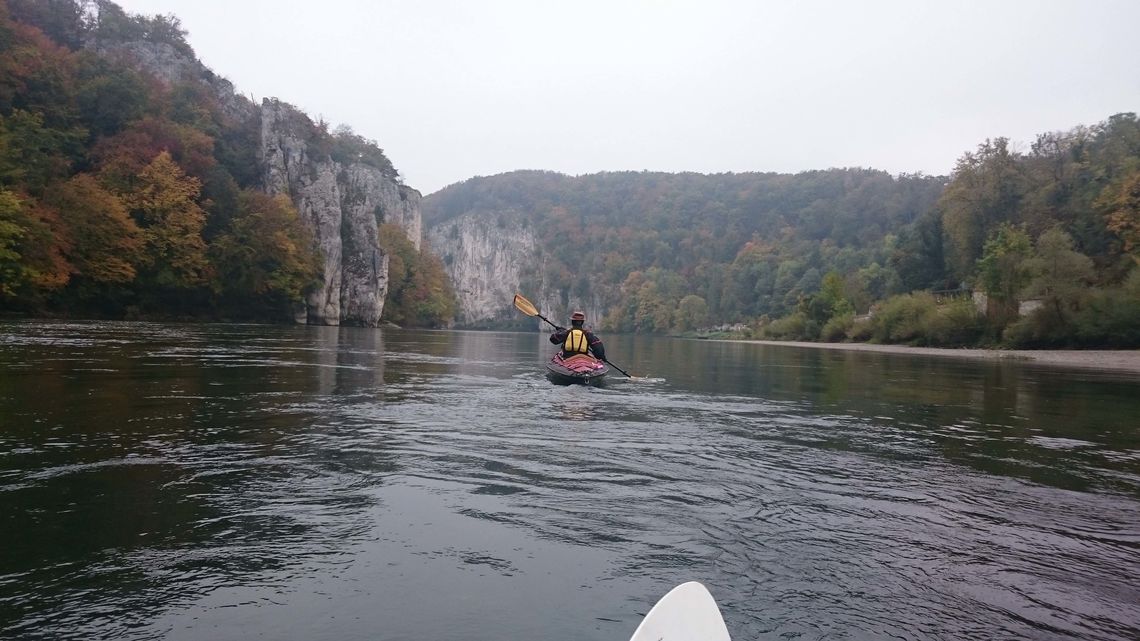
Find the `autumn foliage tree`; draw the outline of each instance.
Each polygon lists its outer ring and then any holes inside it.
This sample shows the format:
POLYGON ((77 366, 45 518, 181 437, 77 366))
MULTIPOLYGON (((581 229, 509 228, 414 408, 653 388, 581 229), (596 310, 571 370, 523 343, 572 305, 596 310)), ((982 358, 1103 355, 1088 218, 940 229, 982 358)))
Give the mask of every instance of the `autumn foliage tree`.
POLYGON ((455 315, 455 296, 443 265, 438 257, 422 249, 418 250, 398 224, 381 224, 378 231, 380 246, 388 256, 388 292, 383 312, 383 319, 399 325, 413 327, 444 327, 455 315))
POLYGON ((1105 215, 1107 228, 1120 239, 1123 250, 1128 253, 1135 262, 1140 266, 1140 168, 1123 180, 1118 188, 1109 191, 1101 198, 1100 203, 1107 211, 1105 215))
POLYGON ((317 280, 321 266, 317 252, 313 248, 312 235, 302 223, 294 205, 284 196, 272 196, 253 190, 245 190, 239 196, 239 211, 230 223, 230 227, 210 245, 210 255, 216 276, 214 286, 222 296, 226 307, 243 316, 264 316, 267 311, 284 318, 294 310, 317 280))
MULTIPOLYGON (((66 314, 241 317, 268 320, 289 320, 319 268, 313 240, 290 202, 261 193, 260 124, 256 108, 236 107, 210 70, 191 64, 175 80, 152 73, 131 52, 140 45, 193 61, 196 57, 176 16, 132 16, 110 0, 0 0, 0 296, 6 309, 66 314)), ((313 126, 312 149, 344 162, 371 165, 394 179, 398 174, 376 143, 343 128, 331 134, 324 123, 313 126)), ((417 318, 454 312, 431 293, 447 286, 441 268, 426 257, 411 257, 405 313, 417 318)))
POLYGON ((12 192, 0 188, 0 300, 11 301, 20 297, 30 298, 66 285, 71 268, 64 257, 62 242, 52 228, 59 228, 58 222, 50 210, 23 201, 12 192))
POLYGON ((205 284, 209 271, 205 242, 202 237, 206 214, 196 201, 200 190, 200 181, 185 174, 165 150, 138 173, 134 189, 119 194, 141 231, 143 242, 143 254, 139 263, 140 278, 144 280, 144 285, 164 289, 186 290, 205 284))
POLYGON ((59 213, 59 217, 66 227, 68 240, 64 253, 71 266, 78 286, 91 285, 120 285, 132 282, 136 275, 136 266, 142 261, 144 241, 142 231, 128 213, 121 199, 106 189, 89 174, 78 174, 69 180, 53 185, 45 195, 45 202, 59 213))

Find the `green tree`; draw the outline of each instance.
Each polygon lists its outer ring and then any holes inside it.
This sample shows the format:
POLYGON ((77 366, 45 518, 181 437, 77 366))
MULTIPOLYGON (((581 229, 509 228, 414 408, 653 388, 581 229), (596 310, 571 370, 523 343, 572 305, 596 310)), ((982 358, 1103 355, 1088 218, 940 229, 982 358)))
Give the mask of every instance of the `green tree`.
POLYGON ((141 73, 102 58, 89 56, 84 58, 80 67, 79 82, 76 97, 79 115, 93 136, 107 136, 115 134, 122 130, 131 122, 143 117, 151 107, 151 97, 141 73))
POLYGON ((1042 299, 1044 313, 1051 316, 1052 324, 1059 328, 1071 329, 1071 316, 1078 310, 1093 277, 1093 262, 1086 256, 1073 250, 1073 240, 1067 233, 1056 227, 1042 234, 1038 239, 1034 256, 1025 262, 1025 267, 1031 278, 1023 293, 1027 297, 1042 299))
POLYGON ((649 333, 662 333, 670 331, 673 325, 673 305, 667 300, 661 287, 656 282, 648 281, 639 288, 636 295, 637 305, 634 324, 637 330, 649 333))
POLYGON ((936 289, 948 289, 944 256, 943 218, 932 208, 928 214, 923 216, 912 225, 902 229, 897 242, 890 254, 888 262, 900 277, 902 289, 908 291, 931 288, 936 289))
POLYGON ((1107 228, 1120 239, 1123 250, 1130 255, 1133 260, 1140 264, 1140 168, 1121 181, 1120 185, 1114 188, 1106 189, 1098 203, 1106 212, 1105 216, 1107 228))
POLYGON ((1032 252, 1032 243, 1024 230, 1007 223, 1001 223, 985 242, 982 258, 978 262, 978 277, 988 297, 987 317, 999 329, 1004 328, 1007 323, 1017 317, 1019 303, 1018 296, 1029 281, 1030 275, 1026 262, 1032 252))
POLYGON ((34 195, 40 195, 47 183, 66 177, 70 172, 73 158, 79 154, 83 134, 81 130, 63 130, 46 126, 42 114, 17 109, 7 116, 0 116, 0 184, 20 188, 34 195))
POLYGON ((695 330, 707 325, 708 317, 708 306, 704 298, 693 294, 683 296, 679 303, 675 318, 675 328, 682 332, 695 330))
POLYGON ((1089 291, 1088 298, 1076 318, 1076 338, 1083 345, 1134 349, 1140 346, 1140 267, 1133 267, 1131 271, 1120 285, 1089 291))
POLYGON ((1010 151, 1007 138, 998 138, 984 142, 974 153, 967 153, 959 160, 950 183, 938 201, 938 207, 942 211, 943 229, 950 265, 959 280, 965 280, 973 272, 976 261, 983 255, 985 241, 999 223, 1018 221, 1018 209, 1026 188, 1019 157, 1010 151))
MULTIPOLYGON (((442 262, 438 257, 425 250, 419 252, 416 268, 412 274, 411 285, 411 326, 420 327, 446 327, 454 319, 457 308, 456 298, 442 262)), ((406 292, 403 303, 407 306, 408 296, 406 292)))
POLYGON ((186 33, 177 17, 172 15, 154 15, 150 16, 129 14, 111 0, 94 0, 97 9, 95 13, 96 19, 89 27, 89 32, 93 40, 98 44, 108 46, 138 40, 168 44, 182 55, 193 59, 196 55, 185 39, 186 33))
POLYGON ((835 316, 854 315, 854 308, 847 296, 845 280, 837 271, 830 271, 823 278, 818 296, 828 308, 828 318, 835 316))
POLYGON ((335 129, 332 135, 332 146, 329 154, 334 160, 343 164, 359 163, 368 165, 380 170, 387 177, 394 179, 398 178, 398 173, 376 141, 365 138, 353 132, 352 128, 346 125, 342 125, 335 129))
POLYGON ((15 296, 17 288, 26 280, 25 269, 19 249, 26 230, 21 224, 21 205, 14 195, 6 191, 0 191, 0 296, 10 297, 15 296))

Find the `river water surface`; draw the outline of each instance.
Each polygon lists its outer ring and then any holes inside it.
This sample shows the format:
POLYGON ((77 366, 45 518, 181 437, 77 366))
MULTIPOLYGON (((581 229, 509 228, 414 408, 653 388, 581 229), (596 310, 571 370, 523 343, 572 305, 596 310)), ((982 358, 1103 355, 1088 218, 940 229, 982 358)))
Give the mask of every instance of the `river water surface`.
POLYGON ((539 373, 550 348, 543 335, 332 328, 25 321, 0 323, 0 636, 13 639, 533 640, 626 640, 651 604, 677 583, 700 579, 718 599, 733 639, 1138 639, 1140 630, 1140 382, 1134 375, 1051 369, 1024 364, 617 336, 605 338, 611 359, 649 381, 614 380, 606 389, 552 386, 539 373))

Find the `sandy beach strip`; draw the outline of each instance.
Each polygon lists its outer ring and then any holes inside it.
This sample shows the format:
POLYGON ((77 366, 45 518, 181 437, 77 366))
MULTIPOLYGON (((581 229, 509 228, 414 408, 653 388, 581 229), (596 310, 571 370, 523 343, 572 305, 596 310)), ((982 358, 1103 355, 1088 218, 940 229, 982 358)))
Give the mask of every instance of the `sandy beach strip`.
POLYGON ((833 350, 860 351, 893 354, 993 360, 1006 359, 1052 366, 1081 368, 1134 373, 1140 376, 1140 350, 1010 350, 965 348, 961 349, 947 348, 918 347, 861 343, 827 343, 738 339, 726 341, 765 345, 833 350))

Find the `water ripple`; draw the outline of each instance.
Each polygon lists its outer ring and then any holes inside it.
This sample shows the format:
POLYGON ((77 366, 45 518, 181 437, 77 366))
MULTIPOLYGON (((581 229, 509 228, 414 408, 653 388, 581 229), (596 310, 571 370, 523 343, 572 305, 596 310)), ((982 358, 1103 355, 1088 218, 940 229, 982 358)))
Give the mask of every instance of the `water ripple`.
MULTIPOLYGON (((615 381, 607 388, 553 387, 537 374, 542 352, 524 335, 372 332, 363 330, 48 323, 0 331, 0 364, 40 365, 6 369, 0 407, 7 425, 0 435, 0 543, 9 552, 0 563, 0 636, 31 639, 202 639, 258 636, 287 639, 626 638, 651 601, 677 582, 699 578, 713 589, 735 639, 1132 639, 1140 636, 1140 451, 1134 428, 1066 429, 1073 423, 1110 425, 1136 394, 1088 389, 1115 412, 1061 411, 1047 377, 980 388, 961 363, 946 378, 900 374, 900 387, 927 381, 930 396, 905 405, 902 387, 825 397, 804 393, 714 391, 668 382, 615 381), (1001 412, 968 399, 1019 388, 1031 389, 1001 412)), ((751 352, 716 353, 716 371, 756 371, 751 352)), ((839 374, 817 363, 774 362, 770 370, 833 379, 839 374)))

